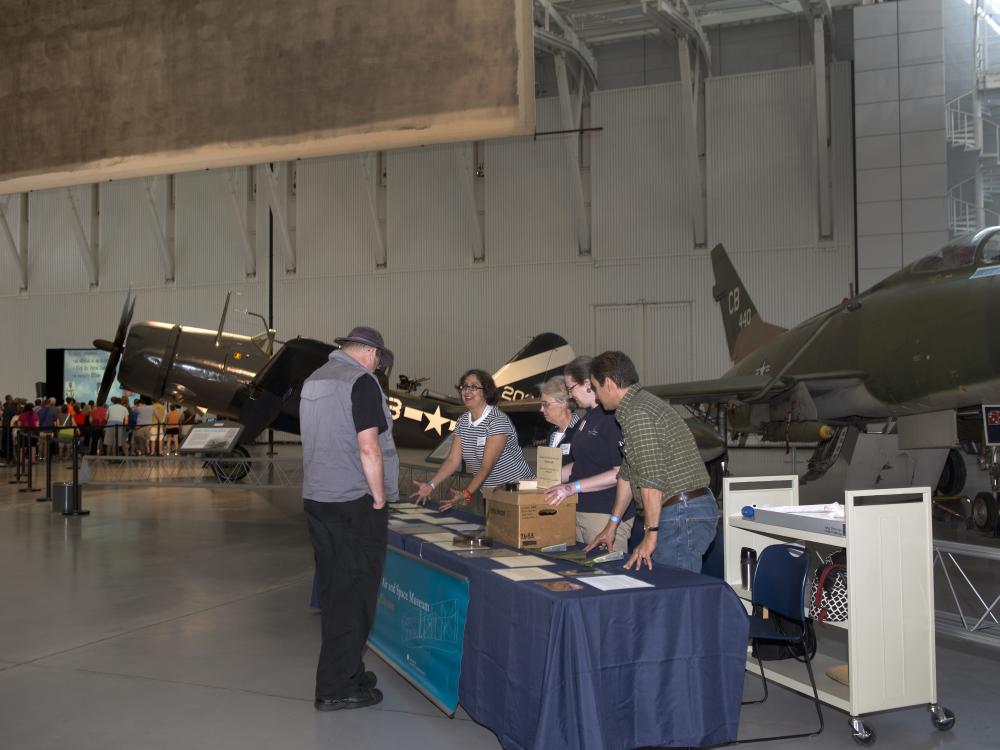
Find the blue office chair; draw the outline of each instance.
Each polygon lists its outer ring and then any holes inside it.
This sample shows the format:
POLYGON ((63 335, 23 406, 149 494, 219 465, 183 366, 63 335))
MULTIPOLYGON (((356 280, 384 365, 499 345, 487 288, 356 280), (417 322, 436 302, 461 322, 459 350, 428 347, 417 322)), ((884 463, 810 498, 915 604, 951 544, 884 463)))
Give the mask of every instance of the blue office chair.
MULTIPOLYGON (((807 642, 807 619, 804 612, 804 602, 809 569, 809 558, 806 550, 798 545, 778 544, 766 547, 760 554, 753 580, 752 595, 755 613, 750 615, 749 639, 756 652, 760 641, 799 644, 806 655, 804 659, 810 681, 820 729, 804 733, 739 740, 736 744, 807 737, 823 733, 824 721, 807 642), (766 619, 756 612, 765 611, 783 616, 784 631, 775 618, 766 619)), ((762 703, 768 699, 768 688, 762 661, 758 652, 757 658, 765 695, 760 700, 748 701, 742 705, 762 703)))
POLYGON ((706 550, 703 556, 702 561, 701 574, 725 580, 724 565, 724 542, 722 521, 720 520, 715 538, 706 550))

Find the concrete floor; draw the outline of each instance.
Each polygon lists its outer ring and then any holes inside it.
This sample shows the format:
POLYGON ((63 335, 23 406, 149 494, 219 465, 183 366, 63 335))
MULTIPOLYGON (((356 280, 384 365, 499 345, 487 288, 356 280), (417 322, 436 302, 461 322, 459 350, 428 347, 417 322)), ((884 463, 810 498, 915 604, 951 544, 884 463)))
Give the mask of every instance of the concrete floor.
MULTIPOLYGON (((13 473, 3 468, 0 477, 0 749, 203 748, 245 750, 256 748, 497 748, 496 736, 461 713, 450 721, 374 655, 367 660, 387 698, 376 709, 320 714, 312 708, 313 675, 319 642, 319 617, 308 608, 311 573, 311 552, 298 498, 287 492, 191 489, 87 490, 84 501, 92 516, 67 520, 6 483, 13 473)), ((921 708, 873 716, 879 747, 936 748, 1000 747, 1000 653, 939 640, 938 648, 939 696, 959 717, 954 732, 937 733, 921 708)), ((810 720, 811 705, 800 696, 775 687, 767 704, 744 709, 742 737, 792 731, 810 720)), ((826 708, 827 730, 818 739, 771 744, 780 748, 852 748, 845 714, 826 708)), ((748 690, 756 692, 760 684, 748 677, 748 690)))

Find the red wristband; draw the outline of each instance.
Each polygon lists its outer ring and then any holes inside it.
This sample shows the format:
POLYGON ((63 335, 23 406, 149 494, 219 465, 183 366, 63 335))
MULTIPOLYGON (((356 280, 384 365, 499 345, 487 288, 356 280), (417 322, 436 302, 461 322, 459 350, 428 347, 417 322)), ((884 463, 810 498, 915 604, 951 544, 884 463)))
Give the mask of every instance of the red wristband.
POLYGON ((472 494, 468 488, 463 488, 462 493, 466 503, 472 503, 472 494))

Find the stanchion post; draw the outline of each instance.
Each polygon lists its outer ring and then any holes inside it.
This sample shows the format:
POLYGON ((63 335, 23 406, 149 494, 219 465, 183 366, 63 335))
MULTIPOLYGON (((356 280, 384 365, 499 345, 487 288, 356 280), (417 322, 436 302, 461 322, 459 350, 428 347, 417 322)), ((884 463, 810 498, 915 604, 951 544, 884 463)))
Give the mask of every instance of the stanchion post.
POLYGON ((39 439, 40 446, 44 438, 46 449, 46 458, 45 462, 46 470, 46 483, 44 496, 37 498, 37 502, 52 502, 52 467, 53 457, 54 439, 50 434, 43 438, 40 434, 39 439))
POLYGON ((31 440, 31 434, 25 434, 25 440, 26 466, 27 486, 18 490, 21 493, 32 493, 41 491, 33 487, 33 468, 34 464, 33 460, 31 440))
POLYGON ((15 477, 13 480, 9 480, 9 484, 21 484, 23 453, 22 445, 23 431, 18 431, 17 438, 14 442, 13 448, 15 453, 15 477))
POLYGON ((64 516, 87 516, 91 512, 82 509, 82 499, 81 490, 79 482, 79 457, 78 453, 79 447, 78 443, 79 439, 75 432, 70 442, 72 458, 71 460, 72 470, 72 507, 63 512, 64 516))

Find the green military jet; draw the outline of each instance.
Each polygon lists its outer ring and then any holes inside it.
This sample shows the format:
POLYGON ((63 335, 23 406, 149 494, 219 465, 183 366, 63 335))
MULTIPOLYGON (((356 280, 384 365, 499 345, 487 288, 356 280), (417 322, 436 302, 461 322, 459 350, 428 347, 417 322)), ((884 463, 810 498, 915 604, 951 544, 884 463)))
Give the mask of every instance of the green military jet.
MULTIPOLYGON (((648 390, 674 403, 717 405, 732 433, 760 433, 767 441, 828 441, 838 427, 863 425, 919 415, 932 418, 927 424, 950 424, 953 437, 941 436, 942 445, 954 442, 955 416, 978 416, 980 404, 1000 402, 1000 333, 992 327, 1000 320, 1000 227, 993 227, 960 238, 906 267, 864 292, 787 330, 763 321, 721 244, 711 252, 715 282, 713 294, 720 306, 733 367, 722 378, 652 387, 648 390)), ((907 419, 899 420, 901 439, 907 419)), ((998 515, 995 498, 991 512, 998 515)))

